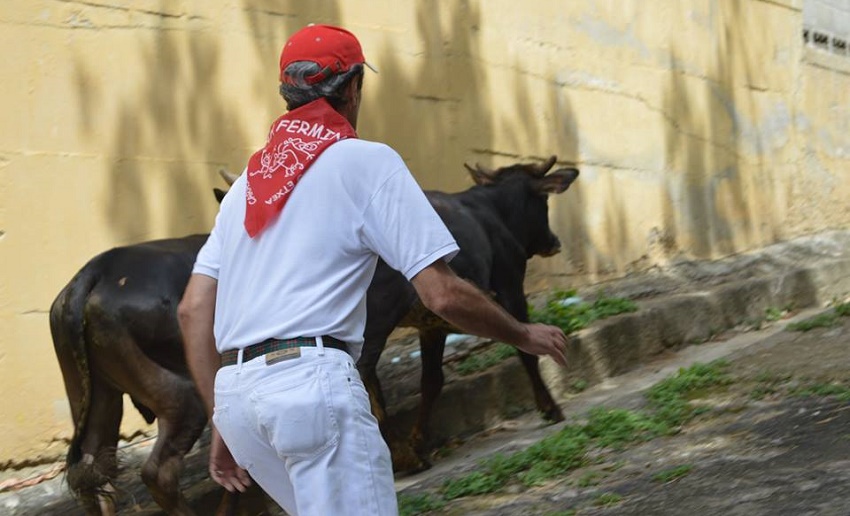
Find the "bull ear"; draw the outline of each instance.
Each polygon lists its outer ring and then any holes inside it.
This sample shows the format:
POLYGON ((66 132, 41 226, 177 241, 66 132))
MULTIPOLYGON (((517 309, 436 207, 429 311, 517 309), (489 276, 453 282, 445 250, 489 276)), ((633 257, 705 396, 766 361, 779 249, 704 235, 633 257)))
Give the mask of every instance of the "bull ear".
POLYGON ((477 164, 475 168, 464 162, 464 167, 468 170, 474 182, 478 185, 488 185, 495 182, 495 177, 493 173, 477 164))
POLYGON ((238 175, 230 173, 224 169, 220 169, 219 172, 220 176, 224 179, 226 183, 230 186, 238 179, 238 175))
POLYGON ((222 190, 218 188, 213 188, 213 191, 216 198, 219 204, 222 202, 227 192, 222 190))
POLYGON ((555 163, 557 159, 556 155, 552 155, 546 161, 535 167, 533 167, 531 174, 535 177, 543 177, 551 168, 555 163))
POLYGON ((536 180, 534 186, 537 191, 542 194, 558 194, 566 191, 577 178, 579 174, 578 170, 574 168, 564 168, 556 171, 536 180))

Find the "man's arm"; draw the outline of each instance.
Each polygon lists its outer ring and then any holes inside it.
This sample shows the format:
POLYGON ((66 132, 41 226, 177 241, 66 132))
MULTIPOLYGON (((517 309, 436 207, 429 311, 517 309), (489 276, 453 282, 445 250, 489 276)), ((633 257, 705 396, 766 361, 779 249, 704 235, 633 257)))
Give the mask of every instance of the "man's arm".
POLYGON ((550 355, 559 365, 566 366, 565 348, 567 339, 559 327, 541 324, 527 324, 519 322, 472 284, 458 277, 443 260, 439 260, 418 273, 411 281, 424 305, 430 310, 453 325, 468 333, 509 343, 527 353, 537 355, 550 355))
MULTIPOLYGON (((217 288, 217 279, 201 274, 192 274, 183 297, 178 307, 178 318, 184 342, 184 349, 189 369, 209 417, 213 416, 214 402, 214 385, 216 373, 220 367, 220 356, 217 352, 213 330, 217 288)), ((244 492, 251 483, 248 473, 238 466, 215 427, 211 425, 212 433, 210 447, 209 472, 213 480, 231 492, 238 491, 244 492)))
POLYGON ((212 417, 214 402, 214 382, 216 373, 220 366, 220 356, 216 349, 213 328, 217 287, 217 279, 201 274, 192 274, 182 299, 178 307, 178 318, 184 341, 184 348, 188 366, 209 417, 212 417))

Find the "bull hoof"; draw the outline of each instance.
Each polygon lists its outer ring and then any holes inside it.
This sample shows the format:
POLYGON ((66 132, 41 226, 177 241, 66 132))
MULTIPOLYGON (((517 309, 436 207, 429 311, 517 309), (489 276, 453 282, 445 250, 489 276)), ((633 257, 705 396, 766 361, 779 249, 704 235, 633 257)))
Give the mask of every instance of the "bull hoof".
POLYGON ((541 410, 541 415, 547 422, 555 423, 563 421, 565 417, 560 407, 556 405, 554 406, 542 411, 541 410))
POLYGON ((432 466, 429 461, 418 454, 408 445, 404 446, 393 446, 392 453, 393 470, 398 473, 417 473, 428 469, 432 466))

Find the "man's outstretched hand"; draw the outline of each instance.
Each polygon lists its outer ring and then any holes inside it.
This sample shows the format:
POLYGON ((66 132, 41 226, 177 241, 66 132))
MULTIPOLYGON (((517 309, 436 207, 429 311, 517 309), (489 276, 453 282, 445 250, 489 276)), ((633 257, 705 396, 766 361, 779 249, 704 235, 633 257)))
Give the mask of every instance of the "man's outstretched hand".
POLYGON ((565 353, 566 349, 566 337, 562 329, 558 327, 544 324, 533 323, 525 325, 526 331, 526 335, 522 342, 517 344, 518 348, 527 353, 535 355, 548 355, 557 363, 562 366, 566 366, 567 364, 565 353))

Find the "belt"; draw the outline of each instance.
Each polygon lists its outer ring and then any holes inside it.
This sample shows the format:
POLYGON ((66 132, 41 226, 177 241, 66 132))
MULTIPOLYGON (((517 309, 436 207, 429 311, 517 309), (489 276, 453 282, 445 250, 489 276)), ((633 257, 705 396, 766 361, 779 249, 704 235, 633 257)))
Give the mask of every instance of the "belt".
MULTIPOLYGON (((290 339, 268 339, 262 342, 244 348, 243 355, 243 363, 248 361, 274 351, 302 347, 317 347, 317 342, 315 337, 298 337, 290 339)), ((345 342, 330 336, 322 336, 323 347, 346 351, 347 353, 347 347, 345 342)), ((221 367, 237 364, 238 359, 238 349, 221 352, 221 367)))

